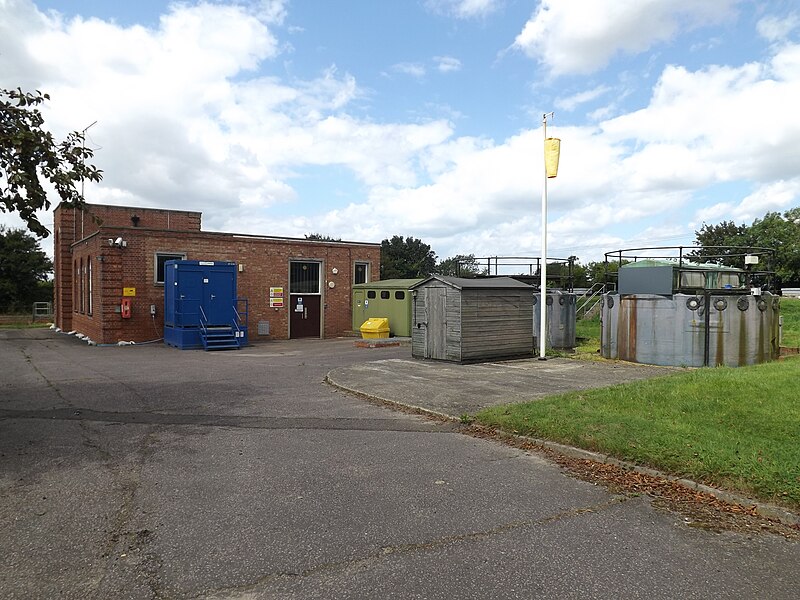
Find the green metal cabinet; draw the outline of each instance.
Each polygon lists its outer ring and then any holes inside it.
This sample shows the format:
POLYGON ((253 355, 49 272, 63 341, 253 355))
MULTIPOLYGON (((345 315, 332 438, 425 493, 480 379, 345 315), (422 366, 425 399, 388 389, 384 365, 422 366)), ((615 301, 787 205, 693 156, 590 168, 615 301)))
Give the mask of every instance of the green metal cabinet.
POLYGON ((411 337, 412 305, 413 299, 409 288, 423 279, 391 279, 352 285, 352 330, 358 331, 362 324, 370 318, 388 318, 391 335, 395 337, 411 337))

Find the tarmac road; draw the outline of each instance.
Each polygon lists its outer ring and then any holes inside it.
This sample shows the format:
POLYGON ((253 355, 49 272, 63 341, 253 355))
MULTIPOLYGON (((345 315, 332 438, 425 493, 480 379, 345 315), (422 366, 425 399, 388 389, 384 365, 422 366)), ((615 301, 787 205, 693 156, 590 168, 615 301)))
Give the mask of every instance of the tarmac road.
MULTIPOLYGON (((456 427, 377 407, 322 383, 328 372, 350 377, 374 360, 406 365, 410 348, 355 349, 351 340, 270 342, 235 352, 178 351, 161 345, 97 348, 48 330, 0 331, 0 598, 19 598, 735 598, 795 598, 800 587, 800 544, 774 535, 715 533, 690 527, 679 516, 655 510, 645 498, 618 498, 604 489, 571 478, 539 456, 459 434, 456 427)), ((563 379, 579 381, 587 378, 577 372, 563 379)), ((450 391, 459 389, 458 377, 447 384, 450 391)), ((352 385, 371 385, 356 378, 352 385)))

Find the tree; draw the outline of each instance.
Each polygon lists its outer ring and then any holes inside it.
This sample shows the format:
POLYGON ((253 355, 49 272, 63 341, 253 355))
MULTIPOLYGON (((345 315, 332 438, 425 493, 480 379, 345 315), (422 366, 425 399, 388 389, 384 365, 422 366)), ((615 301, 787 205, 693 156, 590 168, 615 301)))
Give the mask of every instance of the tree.
POLYGON ((786 212, 782 215, 776 212, 767 213, 762 219, 756 219, 749 229, 749 241, 751 246, 771 248, 775 250, 770 264, 758 265, 760 269, 768 268, 775 272, 779 284, 783 285, 800 283, 800 206, 786 212))
POLYGON ((52 262, 42 250, 37 239, 23 229, 10 229, 0 226, 0 312, 12 312, 30 309, 32 303, 41 299, 42 289, 46 289, 47 275, 52 272, 52 262))
POLYGON ((727 250, 718 247, 743 246, 750 245, 749 229, 745 224, 737 225, 732 221, 724 221, 717 225, 709 225, 704 222, 699 231, 695 231, 697 245, 702 247, 687 254, 689 258, 701 263, 712 263, 735 267, 742 267, 742 256, 727 256, 731 254, 741 255, 741 251, 733 250, 727 250))
POLYGON ((749 248, 769 248, 775 250, 769 264, 761 263, 758 268, 775 271, 779 284, 800 283, 800 207, 796 207, 781 214, 777 212, 768 212, 763 218, 754 220, 752 226, 738 225, 731 221, 725 221, 717 225, 703 224, 700 230, 695 232, 697 245, 701 247, 687 255, 700 262, 710 262, 740 268, 744 267, 742 254, 749 248), (713 246, 739 246, 739 249, 725 251, 713 246))
POLYGON ((458 254, 441 261, 436 265, 435 272, 442 275, 464 277, 473 277, 480 274, 485 270, 476 260, 474 254, 464 255, 458 254))
POLYGON ((4 212, 16 212, 26 223, 29 230, 42 237, 47 237, 49 232, 35 214, 40 210, 48 210, 51 205, 41 179, 51 182, 63 202, 79 208, 85 201, 76 187, 76 183, 86 180, 97 182, 102 179, 102 171, 85 161, 93 156, 93 151, 85 146, 83 133, 75 131, 69 134, 65 140, 57 144, 51 133, 43 129, 44 120, 38 106, 50 98, 41 92, 29 93, 18 89, 14 90, 0 89, 0 209, 4 212))
POLYGON ((304 236, 306 240, 325 241, 329 241, 340 242, 343 240, 340 238, 334 238, 330 236, 312 232, 313 233, 305 234, 304 236))
POLYGON ((434 272, 436 265, 436 255, 431 249, 429 245, 411 236, 406 237, 394 235, 391 239, 384 239, 381 244, 381 278, 384 279, 425 277, 434 272))
MULTIPOLYGON (((616 281, 618 272, 620 265, 619 261, 610 256, 608 262, 604 261, 591 261, 587 264, 585 273, 587 285, 590 286, 600 283, 612 283, 616 281)), ((622 264, 629 264, 629 260, 622 259, 622 264)))

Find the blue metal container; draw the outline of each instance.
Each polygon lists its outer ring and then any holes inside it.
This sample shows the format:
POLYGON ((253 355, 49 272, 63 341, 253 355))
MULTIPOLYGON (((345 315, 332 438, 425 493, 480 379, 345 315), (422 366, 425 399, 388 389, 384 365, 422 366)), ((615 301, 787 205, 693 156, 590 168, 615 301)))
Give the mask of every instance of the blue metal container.
POLYGON ((204 333, 230 328, 239 346, 247 344, 246 315, 242 315, 238 309, 239 300, 237 296, 237 263, 225 261, 198 261, 173 260, 165 262, 164 324, 164 342, 181 349, 204 348, 204 333))

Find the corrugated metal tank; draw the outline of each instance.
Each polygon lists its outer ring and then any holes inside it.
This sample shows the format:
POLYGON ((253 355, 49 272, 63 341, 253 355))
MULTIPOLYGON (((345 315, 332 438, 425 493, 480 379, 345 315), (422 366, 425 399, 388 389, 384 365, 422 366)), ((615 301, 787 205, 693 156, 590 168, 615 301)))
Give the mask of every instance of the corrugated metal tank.
POLYGON ((761 296, 705 293, 696 295, 677 293, 670 297, 652 294, 607 294, 603 296, 601 314, 601 353, 603 357, 664 366, 740 366, 760 363, 779 358, 779 332, 780 298, 765 291, 761 296))
MULTIPOLYGON (((576 347, 576 337, 577 303, 576 294, 557 290, 547 291, 546 306, 546 312, 547 334, 546 347, 557 349, 571 349, 576 347)), ((535 347, 538 347, 538 338, 540 330, 540 319, 541 315, 540 304, 541 294, 534 291, 533 306, 533 333, 535 340, 535 347)))

